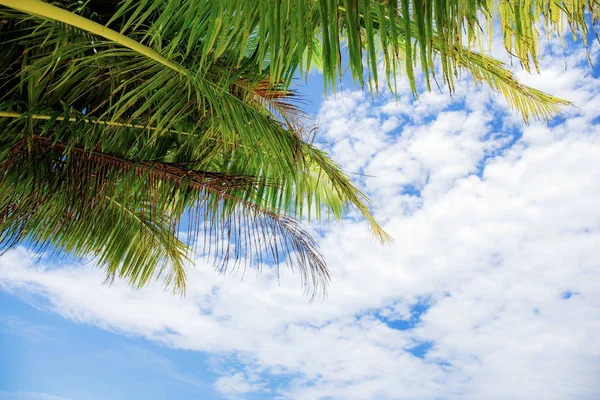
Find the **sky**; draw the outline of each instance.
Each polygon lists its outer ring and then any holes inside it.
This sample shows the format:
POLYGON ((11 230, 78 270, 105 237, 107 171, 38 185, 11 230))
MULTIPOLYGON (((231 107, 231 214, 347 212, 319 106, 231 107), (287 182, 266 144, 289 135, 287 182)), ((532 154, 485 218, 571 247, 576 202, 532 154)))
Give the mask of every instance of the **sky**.
MULTIPOLYGON (((280 283, 273 269, 265 268, 262 274, 219 274, 201 258, 189 272, 186 298, 165 293, 159 283, 138 291, 119 281, 107 287, 102 272, 92 264, 35 256, 18 247, 0 257, 0 400, 194 399, 526 399, 599 399, 600 395, 600 207, 600 67, 591 68, 580 46, 561 47, 552 41, 543 45, 542 74, 530 75, 514 67, 522 82, 574 102, 558 119, 527 124, 487 87, 477 87, 465 73, 455 93, 423 92, 414 100, 406 81, 400 79, 398 100, 386 92, 372 98, 347 84, 335 95, 324 99, 320 77, 312 75, 309 87, 298 86, 319 126, 318 141, 374 201, 376 217, 395 241, 384 247, 373 240, 364 221, 351 211, 342 222, 310 226, 327 260, 332 279, 327 298, 311 302, 302 290, 299 277, 282 267, 280 283)), ((597 45, 590 52, 595 66, 600 64, 597 45)))

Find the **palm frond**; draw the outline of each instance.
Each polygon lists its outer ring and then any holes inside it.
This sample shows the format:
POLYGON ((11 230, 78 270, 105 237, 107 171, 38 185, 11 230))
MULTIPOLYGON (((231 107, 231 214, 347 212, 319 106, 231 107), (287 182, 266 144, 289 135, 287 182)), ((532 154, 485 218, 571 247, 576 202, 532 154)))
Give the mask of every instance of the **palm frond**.
POLYGON ((1 248, 8 249, 26 240, 37 250, 44 250, 51 246, 55 252, 72 254, 77 257, 91 256, 95 258, 99 266, 106 267, 108 279, 118 276, 127 280, 139 288, 162 274, 166 286, 182 294, 185 290, 185 264, 190 249, 173 234, 168 215, 156 213, 156 205, 146 202, 137 203, 131 191, 108 190, 110 186, 106 180, 107 172, 117 162, 104 160, 104 165, 81 153, 73 152, 67 157, 60 151, 48 151, 47 141, 36 141, 27 144, 23 141, 15 143, 10 152, 0 163, 3 174, 0 184, 0 238, 1 248))
MULTIPOLYGON (((547 33, 561 34, 565 23, 586 42, 589 27, 595 30, 600 11, 597 3, 584 0, 470 1, 457 0, 452 2, 411 0, 397 2, 333 0, 274 2, 270 0, 251 1, 242 3, 234 0, 204 1, 157 0, 144 2, 130 0, 122 2, 107 25, 121 21, 118 32, 82 17, 36 0, 1 0, 0 4, 75 26, 132 50, 183 75, 204 76, 221 60, 228 59, 238 65, 251 63, 260 71, 267 71, 272 84, 288 83, 300 64, 310 68, 314 47, 318 47, 326 84, 334 86, 342 71, 340 49, 343 42, 349 53, 349 66, 354 76, 362 85, 364 72, 363 55, 367 58, 367 69, 376 84, 378 55, 376 41, 381 42, 388 80, 392 80, 402 68, 416 94, 414 67, 419 63, 427 79, 434 74, 434 61, 438 57, 446 80, 450 82, 459 58, 468 57, 473 48, 483 49, 486 41, 493 33, 494 20, 499 20, 507 50, 516 56, 526 69, 530 70, 531 62, 537 68, 539 61, 537 49, 541 38, 536 26, 541 23, 547 33), (585 20, 586 13, 591 15, 591 23, 585 20), (248 48, 254 49, 248 58, 248 48)), ((523 108, 517 101, 512 104, 527 118, 534 106, 533 117, 547 115, 546 109, 562 105, 561 100, 548 96, 539 96, 523 108)), ((522 86, 513 86, 510 91, 520 91, 522 86)))
POLYGON ((507 101, 511 108, 520 113, 526 123, 531 119, 542 120, 548 120, 555 116, 560 114, 563 107, 573 104, 571 102, 557 98, 534 88, 520 83, 512 73, 504 68, 501 62, 497 60, 475 52, 465 52, 456 58, 456 63, 470 73, 476 83, 486 82, 492 89, 503 96, 507 101))
POLYGON ((273 264, 277 269, 282 262, 301 271, 302 284, 315 295, 324 290, 329 276, 322 256, 315 241, 291 219, 244 200, 239 194, 256 191, 256 184, 252 178, 194 171, 175 164, 135 162, 112 155, 55 142, 35 135, 11 144, 10 151, 0 163, 0 170, 4 171, 0 186, 0 229, 2 247, 9 248, 25 240, 42 249, 50 245, 77 256, 92 254, 106 267, 109 277, 121 276, 140 288, 168 268, 164 283, 181 292, 185 287, 184 264, 190 249, 175 236, 179 219, 184 212, 192 214, 187 231, 191 247, 203 242, 202 254, 214 260, 221 271, 240 265, 273 264))
MULTIPOLYGON (((72 30, 60 31, 49 25, 46 37, 42 37, 43 30, 37 29, 35 34, 44 45, 28 65, 22 68, 19 75, 22 82, 32 79, 36 81, 39 90, 47 90, 49 94, 54 94, 57 103, 67 92, 72 99, 77 92, 80 97, 93 88, 106 90, 110 88, 110 98, 87 111, 91 116, 113 123, 126 118, 128 124, 145 117, 147 123, 158 128, 156 133, 182 125, 183 121, 196 120, 220 128, 203 131, 205 139, 210 133, 218 139, 241 144, 248 148, 265 148, 271 155, 292 166, 298 156, 299 142, 293 134, 270 121, 265 113, 250 106, 226 90, 234 77, 214 76, 217 80, 207 78, 174 62, 163 57, 148 47, 125 40, 118 33, 84 18, 47 4, 42 8, 35 8, 37 1, 29 0, 15 8, 40 14, 49 7, 45 17, 64 23, 69 23, 80 29, 87 29, 94 34, 101 33, 105 38, 115 40, 110 42, 95 41, 72 30), (91 86, 83 87, 75 77, 92 76, 94 80, 91 86)), ((197 130, 205 129, 207 125, 191 126, 197 130)))

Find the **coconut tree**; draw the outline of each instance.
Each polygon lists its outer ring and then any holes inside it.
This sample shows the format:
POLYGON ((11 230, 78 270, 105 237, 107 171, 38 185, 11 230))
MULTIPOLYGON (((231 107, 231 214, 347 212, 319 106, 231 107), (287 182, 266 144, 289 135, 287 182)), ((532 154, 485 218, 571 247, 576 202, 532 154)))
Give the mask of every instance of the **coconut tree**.
POLYGON ((390 239, 370 214, 370 202, 327 155, 312 144, 311 122, 299 107, 289 86, 296 75, 306 78, 311 67, 320 68, 327 88, 333 88, 347 66, 360 87, 368 84, 371 92, 379 91, 379 62, 383 67, 388 88, 394 92, 396 79, 404 76, 417 96, 416 67, 421 70, 428 90, 437 73, 452 92, 456 75, 464 70, 502 95, 523 118, 549 119, 569 103, 519 83, 501 62, 487 55, 486 38, 491 36, 495 20, 500 26, 506 47, 527 70, 538 67, 539 25, 549 33, 560 33, 564 22, 584 38, 599 16, 598 2, 574 0, 483 1, 371 0, 106 0, 80 1, 0 0, 0 243, 5 250, 23 242, 38 250, 48 249, 77 256, 94 256, 110 278, 123 277, 138 288, 161 276, 167 286, 179 292, 185 289, 185 264, 195 247, 214 260, 218 269, 285 263, 299 271, 303 282, 314 294, 324 289, 329 276, 315 240, 296 222, 305 218, 341 218, 350 206, 363 214, 376 238, 384 242, 390 239), (347 54, 347 65, 342 64, 342 46, 347 54))

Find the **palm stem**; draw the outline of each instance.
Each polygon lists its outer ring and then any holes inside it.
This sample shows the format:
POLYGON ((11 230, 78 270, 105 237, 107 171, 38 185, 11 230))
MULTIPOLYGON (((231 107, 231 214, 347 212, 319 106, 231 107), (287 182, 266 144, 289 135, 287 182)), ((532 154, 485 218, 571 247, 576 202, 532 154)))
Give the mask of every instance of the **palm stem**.
POLYGON ((33 140, 41 143, 45 143, 52 147, 87 154, 91 157, 95 157, 130 168, 140 169, 146 172, 152 172, 162 175, 164 179, 181 181, 184 179, 189 179, 191 185, 200 190, 206 189, 209 185, 216 191, 223 191, 229 189, 248 189, 258 184, 254 178, 240 175, 238 176, 212 172, 199 171, 186 168, 174 163, 135 161, 127 159, 95 150, 91 151, 64 143, 56 142, 49 138, 40 136, 33 136, 33 140))
POLYGON ((189 74, 185 69, 162 56, 152 49, 134 40, 107 27, 68 11, 39 0, 0 0, 0 5, 8 7, 31 15, 35 15, 43 18, 61 22, 99 36, 128 48, 160 63, 178 72, 183 75, 189 74))
MULTIPOLYGON (((92 118, 84 118, 83 121, 89 123, 128 128, 132 128, 163 132, 166 133, 174 133, 184 135, 190 135, 190 133, 173 129, 162 129, 155 127, 136 124, 129 124, 120 122, 110 121, 92 118)), ((67 118, 59 116, 57 118, 50 115, 32 114, 28 115, 28 114, 13 112, 0 111, 0 117, 9 118, 15 118, 28 117, 37 120, 54 120, 61 121, 78 122, 83 120, 74 117, 67 118)))

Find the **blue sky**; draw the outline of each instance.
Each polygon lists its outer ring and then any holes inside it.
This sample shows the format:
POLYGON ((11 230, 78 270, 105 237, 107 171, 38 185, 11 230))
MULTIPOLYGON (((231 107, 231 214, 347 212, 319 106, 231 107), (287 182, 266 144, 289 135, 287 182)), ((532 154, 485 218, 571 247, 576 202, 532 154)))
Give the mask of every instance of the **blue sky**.
MULTIPOLYGON (((144 339, 112 333, 90 325, 74 323, 44 308, 44 303, 38 304, 39 299, 24 299, 2 292, 0 298, 3 305, 1 336, 1 356, 2 374, 0 378, 0 387, 6 392, 27 392, 50 393, 63 397, 77 399, 95 399, 126 398, 135 395, 150 399, 158 399, 173 396, 180 398, 197 398, 199 388, 206 398, 219 398, 211 383, 218 376, 208 370, 204 357, 154 344, 144 339)), ((0 392, 0 396, 11 396, 0 392)))
MULTIPOLYGON (((308 304, 296 277, 283 269, 280 285, 271 269, 259 276, 218 275, 201 259, 190 273, 186 299, 165 294, 158 284, 138 292, 117 281, 111 288, 102 284, 103 274, 91 265, 74 264, 71 260, 35 259, 19 248, 0 257, 0 399, 54 400, 65 399, 230 399, 305 399, 328 398, 355 399, 594 399, 600 397, 600 350, 596 339, 600 324, 600 211, 598 207, 600 172, 600 68, 590 69, 583 52, 572 47, 564 55, 554 43, 544 47, 542 74, 534 77, 518 72, 523 82, 570 100, 578 106, 550 124, 534 123, 526 127, 501 99, 463 78, 452 99, 445 93, 423 93, 416 102, 403 82, 398 103, 387 93, 372 101, 367 93, 353 92, 348 81, 336 97, 323 101, 321 78, 313 75, 310 88, 299 87, 309 101, 306 107, 320 124, 319 139, 337 161, 352 174, 377 205, 376 215, 396 241, 387 247, 374 244, 364 223, 351 214, 340 223, 310 227, 322 234, 319 241, 331 269, 333 280, 327 300, 308 304)), ((599 62, 597 47, 591 57, 599 62)))

